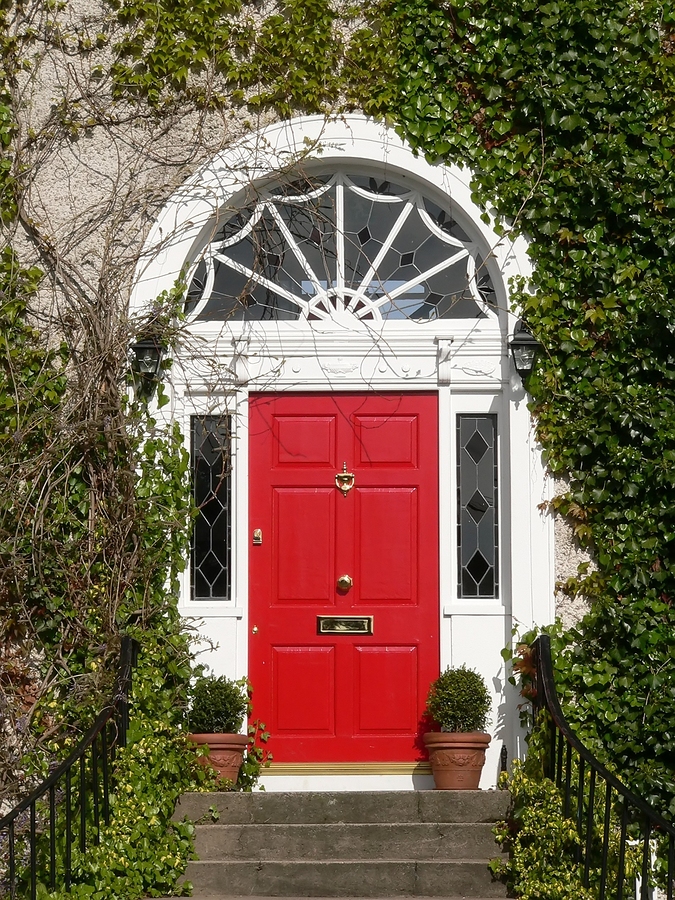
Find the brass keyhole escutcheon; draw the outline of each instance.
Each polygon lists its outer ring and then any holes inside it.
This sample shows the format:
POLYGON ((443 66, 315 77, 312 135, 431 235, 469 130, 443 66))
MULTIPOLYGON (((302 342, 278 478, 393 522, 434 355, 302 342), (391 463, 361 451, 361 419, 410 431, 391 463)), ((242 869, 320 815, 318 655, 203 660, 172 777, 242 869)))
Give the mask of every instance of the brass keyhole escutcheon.
POLYGON ((344 591, 348 591, 353 585, 353 580, 350 576, 345 574, 340 576, 337 580, 337 586, 338 590, 344 591))
POLYGON ((355 479, 354 474, 347 471, 347 465, 345 461, 343 464, 343 471, 335 475, 335 480, 336 486, 342 493, 346 497, 349 491, 354 487, 355 479))

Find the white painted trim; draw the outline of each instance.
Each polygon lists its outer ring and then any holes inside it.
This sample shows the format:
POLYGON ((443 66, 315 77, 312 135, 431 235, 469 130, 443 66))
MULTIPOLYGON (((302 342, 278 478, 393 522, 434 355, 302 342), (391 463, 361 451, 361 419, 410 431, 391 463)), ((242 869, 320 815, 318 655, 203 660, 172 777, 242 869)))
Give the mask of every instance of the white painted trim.
POLYGON ((468 601, 457 601, 444 605, 442 613, 444 617, 461 616, 471 615, 474 616, 503 616, 507 615, 507 610, 502 602, 494 601, 468 601))
POLYGON ((439 470, 439 616, 440 658, 441 670, 452 663, 450 631, 444 626, 442 610, 451 597, 456 580, 456 508, 454 430, 452 426, 452 398, 450 385, 438 385, 439 470))
POLYGON ((431 790, 434 786, 432 776, 426 774, 404 775, 386 774, 372 775, 274 775, 263 770, 259 785, 267 792, 346 791, 396 791, 431 790))
MULTIPOLYGON (((233 594, 227 604, 181 601, 183 615, 203 622, 203 631, 221 643, 211 660, 215 671, 239 675, 247 672, 248 622, 248 395, 251 390, 278 391, 435 390, 439 401, 440 590, 439 625, 442 665, 480 662, 489 651, 483 674, 492 679, 495 700, 508 705, 510 723, 499 726, 498 740, 494 740, 484 787, 494 785, 498 754, 504 739, 512 757, 518 748, 516 698, 507 685, 498 652, 507 641, 513 623, 523 629, 553 620, 553 525, 537 508, 551 493, 533 437, 525 394, 508 357, 507 338, 515 319, 510 307, 509 279, 516 274, 527 279, 531 272, 526 240, 500 237, 471 200, 471 172, 456 166, 431 165, 415 154, 391 129, 355 114, 333 119, 314 116, 276 124, 231 145, 185 183, 166 204, 151 231, 138 266, 131 304, 131 314, 142 312, 162 290, 170 290, 186 264, 191 264, 213 231, 214 223, 236 207, 252 180, 266 180, 301 159, 305 166, 350 163, 379 168, 402 182, 415 183, 446 207, 449 196, 457 222, 492 257, 488 260, 500 314, 480 320, 441 320, 422 324, 405 321, 381 322, 376 328, 360 321, 191 323, 184 342, 177 350, 169 408, 188 433, 189 415, 229 409, 233 418, 233 594), (468 601, 457 598, 455 415, 466 412, 499 414, 500 600, 468 601)), ((279 776, 262 779, 269 789, 346 789, 358 786, 412 788, 409 776, 279 776)), ((183 576, 184 599, 190 586, 188 571, 183 576)))
POLYGON ((245 608, 241 606, 236 606, 229 605, 229 601, 215 601, 209 604, 193 601, 188 601, 181 605, 181 614, 186 618, 204 619, 215 618, 233 618, 242 619, 245 612, 245 608))

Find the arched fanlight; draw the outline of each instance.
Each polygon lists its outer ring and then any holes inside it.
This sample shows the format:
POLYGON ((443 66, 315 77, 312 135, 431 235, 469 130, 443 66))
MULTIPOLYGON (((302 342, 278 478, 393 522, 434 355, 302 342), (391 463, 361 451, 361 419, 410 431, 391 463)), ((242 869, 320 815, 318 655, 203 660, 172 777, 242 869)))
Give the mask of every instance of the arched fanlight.
POLYGON ((477 319, 496 315, 495 290, 479 243, 456 221, 449 204, 445 210, 411 183, 381 180, 369 174, 330 168, 326 171, 261 188, 253 200, 212 231, 210 243, 203 249, 190 278, 185 311, 199 321, 240 320, 304 320, 342 323, 388 321, 434 322, 443 319, 477 319))

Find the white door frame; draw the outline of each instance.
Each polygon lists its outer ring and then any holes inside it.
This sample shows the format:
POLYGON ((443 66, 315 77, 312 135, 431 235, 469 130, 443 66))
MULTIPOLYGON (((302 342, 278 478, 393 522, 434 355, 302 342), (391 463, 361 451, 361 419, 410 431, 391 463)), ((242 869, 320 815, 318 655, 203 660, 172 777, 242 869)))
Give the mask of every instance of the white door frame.
MULTIPOLYGON (((249 622, 247 617, 248 571, 247 399, 249 390, 383 391, 438 390, 439 402, 440 516, 440 628, 442 666, 466 663, 483 671, 494 696, 493 727, 498 725, 500 740, 493 741, 481 786, 494 786, 502 739, 512 756, 521 752, 516 708, 517 699, 507 684, 499 650, 507 643, 513 623, 521 629, 553 621, 553 560, 552 523, 538 509, 549 496, 549 488, 532 431, 525 393, 509 361, 506 341, 515 319, 510 313, 509 278, 530 273, 526 242, 500 237, 471 200, 470 172, 454 166, 428 165, 390 130, 356 114, 333 120, 312 116, 274 125, 223 152, 179 189, 162 211, 147 240, 136 275, 131 308, 140 312, 164 290, 171 290, 186 264, 193 265, 222 210, 233 210, 251 180, 267 178, 301 158, 319 156, 323 166, 359 160, 385 167, 387 172, 413 178, 452 201, 453 217, 482 242, 495 288, 498 314, 476 320, 439 320, 422 324, 398 321, 338 328, 326 322, 192 322, 188 337, 174 354, 178 362, 171 376, 170 414, 189 433, 189 415, 221 412, 225 405, 233 416, 233 577, 231 601, 212 603, 190 601, 188 572, 184 577, 181 609, 185 616, 201 619, 200 632, 220 645, 208 658, 214 670, 233 676, 246 673, 249 622), (500 425, 499 458, 502 592, 498 601, 457 600, 455 449, 456 414, 497 412, 500 425)), ((425 786, 408 775, 351 773, 338 776, 302 774, 266 778, 267 789, 425 786)))

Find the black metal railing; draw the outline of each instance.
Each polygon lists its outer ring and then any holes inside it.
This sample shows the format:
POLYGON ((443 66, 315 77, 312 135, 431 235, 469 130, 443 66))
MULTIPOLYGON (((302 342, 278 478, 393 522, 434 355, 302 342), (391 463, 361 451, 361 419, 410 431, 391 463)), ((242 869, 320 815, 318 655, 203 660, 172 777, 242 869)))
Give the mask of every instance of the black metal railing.
POLYGON ((561 709, 555 685, 549 636, 544 634, 534 641, 535 687, 533 704, 536 722, 546 714, 550 731, 543 773, 560 788, 564 815, 575 822, 578 836, 575 852, 584 887, 593 887, 600 900, 627 900, 638 896, 640 900, 653 900, 655 885, 659 896, 673 900, 675 873, 675 827, 648 803, 633 792, 595 758, 573 733, 561 709))
POLYGON ((60 888, 71 889, 74 855, 86 853, 88 847, 99 844, 102 824, 109 824, 111 792, 114 786, 113 765, 117 750, 125 746, 129 721, 129 699, 132 671, 136 663, 138 644, 131 638, 125 635, 122 639, 119 667, 112 697, 73 752, 28 796, 0 820, 0 897, 14 899, 27 896, 36 900, 38 884, 42 883, 52 891, 60 888))

